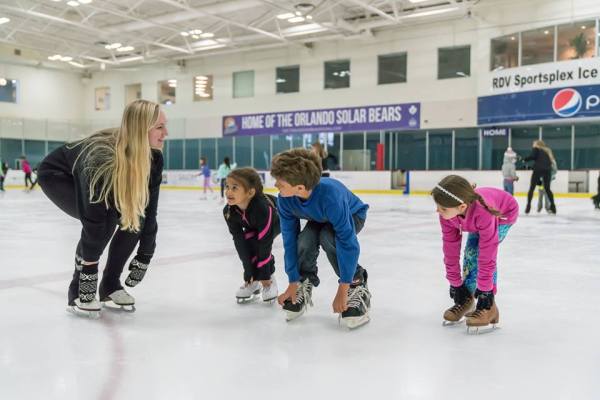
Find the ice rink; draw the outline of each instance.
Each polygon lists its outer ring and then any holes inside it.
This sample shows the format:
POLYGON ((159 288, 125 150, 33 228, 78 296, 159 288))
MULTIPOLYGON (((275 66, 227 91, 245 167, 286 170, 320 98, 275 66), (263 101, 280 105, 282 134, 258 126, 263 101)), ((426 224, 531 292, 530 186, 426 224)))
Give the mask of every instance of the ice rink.
MULTIPOLYGON (((600 290, 600 217, 588 199, 557 199, 558 215, 536 214, 522 215, 500 248, 498 305, 500 310, 500 329, 479 336, 467 335, 465 326, 442 327, 442 312, 451 305, 442 261, 440 228, 431 198, 422 196, 360 195, 371 206, 365 228, 360 234, 361 262, 369 272, 372 300, 371 323, 353 332, 341 327, 331 309, 337 281, 323 254, 319 258, 321 285, 313 291, 315 305, 300 319, 286 324, 280 307, 260 302, 238 306, 233 295, 240 284, 243 271, 216 200, 202 201, 198 191, 163 191, 161 195, 157 252, 144 281, 130 292, 137 298, 136 314, 105 312, 99 320, 80 319, 66 312, 66 292, 72 271, 72 261, 80 223, 63 214, 38 191, 30 194, 10 189, 0 200, 0 399, 8 399, 328 399, 594 399, 600 392, 600 347, 598 341, 600 290)), ((282 245, 280 236, 275 243, 279 287, 282 292, 287 284, 282 262, 282 245)))

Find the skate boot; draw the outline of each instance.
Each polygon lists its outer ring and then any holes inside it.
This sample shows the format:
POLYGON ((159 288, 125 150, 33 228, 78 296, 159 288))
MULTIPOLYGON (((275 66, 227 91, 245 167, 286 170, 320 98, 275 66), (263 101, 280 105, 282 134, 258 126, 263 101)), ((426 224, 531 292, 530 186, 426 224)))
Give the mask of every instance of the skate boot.
POLYGON ((276 279, 274 273, 271 277, 271 284, 268 286, 263 286, 262 294, 262 298, 263 302, 269 302, 271 303, 277 299, 278 293, 278 289, 276 279))
POLYGON ((476 334, 480 333, 480 328, 487 328, 491 326, 492 330, 496 328, 496 325, 499 321, 499 311, 495 302, 493 291, 488 291, 484 292, 477 290, 476 295, 478 299, 476 309, 466 320, 467 332, 476 334))
POLYGON ((238 304, 248 303, 254 300, 260 294, 261 290, 261 285, 259 281, 253 281, 250 283, 246 283, 238 289, 236 293, 236 297, 238 304))
POLYGON ((464 284, 458 288, 450 286, 450 297, 454 299, 455 304, 444 312, 443 319, 444 317, 443 326, 449 326, 458 324, 463 321, 463 317, 470 315, 474 307, 474 298, 464 284))
POLYGON ((300 282, 297 289, 296 294, 297 299, 295 304, 289 299, 285 301, 283 305, 283 309, 286 313, 286 321, 290 321, 296 319, 302 315, 303 315, 307 308, 307 305, 313 306, 312 299, 312 294, 313 284, 307 279, 303 280, 305 281, 300 282))
POLYGON ((108 309, 117 310, 121 310, 127 312, 135 312, 135 298, 123 289, 120 289, 113 292, 107 296, 101 299, 102 305, 108 309))
POLYGON ((351 285, 348 290, 348 309, 340 314, 339 321, 344 322, 349 329, 355 329, 369 322, 370 320, 370 302, 371 296, 366 282, 362 282, 351 285))
POLYGON ((78 315, 86 316, 90 318, 99 318, 101 307, 100 303, 96 300, 96 296, 98 281, 98 264, 88 265, 79 264, 80 270, 75 273, 79 272, 78 287, 78 297, 71 301, 70 301, 68 310, 78 315))

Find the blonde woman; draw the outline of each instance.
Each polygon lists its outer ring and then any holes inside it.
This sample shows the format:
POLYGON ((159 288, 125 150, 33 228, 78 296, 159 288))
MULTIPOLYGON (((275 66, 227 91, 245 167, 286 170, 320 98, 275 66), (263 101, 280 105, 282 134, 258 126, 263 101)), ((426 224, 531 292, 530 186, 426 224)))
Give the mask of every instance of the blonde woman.
POLYGON ((556 208, 553 194, 550 188, 552 176, 552 167, 556 162, 552 150, 541 140, 535 140, 532 145, 532 151, 530 155, 523 160, 526 161, 534 161, 533 172, 531 178, 530 186, 527 199, 527 205, 525 211, 526 215, 530 212, 533 193, 539 181, 541 180, 545 191, 550 202, 550 211, 552 214, 556 214, 556 208))
POLYGON ((100 256, 110 241, 110 245, 107 262, 99 288, 100 300, 106 305, 133 311, 135 299, 124 290, 120 282, 120 276, 129 257, 139 241, 138 252, 129 265, 130 274, 124 283, 131 288, 139 283, 144 276, 154 252, 157 229, 156 215, 163 165, 162 151, 164 139, 168 135, 165 116, 158 104, 143 100, 138 100, 131 103, 125 108, 120 127, 101 131, 79 141, 67 144, 50 153, 41 163, 38 174, 40 186, 46 195, 62 210, 82 223, 81 236, 75 253, 75 269, 68 293, 69 311, 94 317, 99 316, 101 306, 96 297, 98 286, 98 267, 100 256))

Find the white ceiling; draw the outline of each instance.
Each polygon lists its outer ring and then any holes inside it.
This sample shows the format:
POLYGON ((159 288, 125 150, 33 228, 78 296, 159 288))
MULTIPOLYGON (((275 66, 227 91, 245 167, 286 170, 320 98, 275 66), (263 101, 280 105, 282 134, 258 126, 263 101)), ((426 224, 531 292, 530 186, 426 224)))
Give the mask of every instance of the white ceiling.
POLYGON ((66 0, 0 0, 0 18, 10 18, 9 22, 0 25, 0 45, 27 50, 26 56, 59 67, 91 70, 202 57, 216 54, 282 46, 304 46, 309 43, 355 36, 370 35, 381 29, 433 20, 463 17, 478 0, 212 0, 91 0, 78 0, 79 5, 75 7, 68 5, 66 0), (295 24, 277 16, 285 13, 293 13, 306 19, 295 24), (119 42, 122 48, 133 47, 133 50, 119 51, 104 46, 119 42), (194 30, 214 36, 193 38, 189 32, 194 30), (47 61, 53 55, 60 55, 65 60, 47 61), (182 36, 181 32, 187 32, 188 36, 182 36))

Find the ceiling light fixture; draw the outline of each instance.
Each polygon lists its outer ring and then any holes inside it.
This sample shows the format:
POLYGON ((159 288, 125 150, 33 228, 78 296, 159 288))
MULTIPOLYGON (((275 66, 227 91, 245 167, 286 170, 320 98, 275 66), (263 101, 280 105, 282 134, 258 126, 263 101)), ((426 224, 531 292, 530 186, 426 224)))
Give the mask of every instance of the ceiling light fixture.
POLYGON ((550 32, 547 30, 545 30, 544 33, 546 35, 548 35, 550 32))
POLYGON ((68 1, 67 4, 68 5, 72 7, 77 7, 81 4, 79 2, 72 0, 73 1, 68 1))
POLYGON ((293 23, 297 23, 302 22, 306 19, 305 18, 301 16, 296 16, 298 17, 295 17, 288 19, 288 22, 293 23))
POLYGON ((411 13, 411 14, 402 15, 401 18, 404 19, 414 18, 428 16, 441 14, 455 11, 459 9, 458 7, 451 7, 449 8, 445 8, 426 11, 420 12, 411 13))
POLYGON ((10 18, 5 17, 1 17, 0 20, 0 25, 10 22, 10 18))
POLYGON ((121 47, 117 48, 117 51, 120 52, 129 52, 134 50, 136 49, 132 46, 123 46, 125 47, 121 47))
POLYGON ((85 65, 78 63, 79 62, 70 61, 69 64, 76 67, 81 68, 85 68, 85 65))
POLYGON ((117 49, 123 46, 122 45, 121 43, 113 43, 105 46, 106 49, 109 50, 117 49))
POLYGON ((184 31, 180 32, 181 37, 182 36, 185 37, 189 36, 189 33, 184 31))
POLYGON ((73 58, 69 56, 63 56, 65 57, 61 57, 60 60, 64 62, 69 62, 73 60, 73 58))
POLYGON ((285 14, 281 14, 277 15, 277 18, 280 19, 285 20, 291 18, 292 18, 296 15, 293 13, 283 13, 285 14))
POLYGON ((215 34, 210 32, 206 32, 201 34, 200 33, 200 38, 212 38, 216 35, 215 34))
POLYGON ((88 4, 92 3, 92 0, 78 0, 80 4, 88 4))
POLYGON ((421 3, 427 1, 429 0, 409 0, 410 2, 414 4, 419 3, 421 3))

